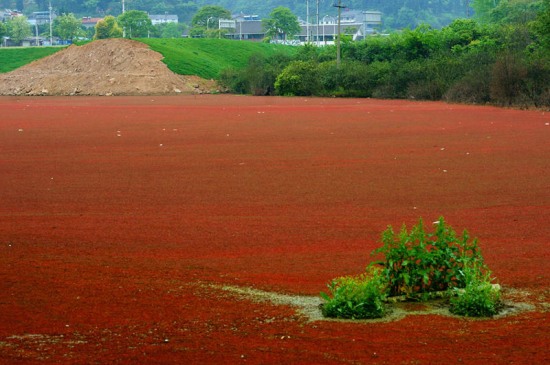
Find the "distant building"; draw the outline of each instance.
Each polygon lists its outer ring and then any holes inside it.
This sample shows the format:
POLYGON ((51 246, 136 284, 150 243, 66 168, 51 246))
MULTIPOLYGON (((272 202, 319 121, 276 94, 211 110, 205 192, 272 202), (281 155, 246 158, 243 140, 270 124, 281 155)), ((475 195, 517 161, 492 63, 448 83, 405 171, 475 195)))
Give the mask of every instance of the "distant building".
POLYGON ((234 20, 235 27, 232 29, 228 29, 228 32, 225 36, 225 38, 239 40, 257 41, 261 41, 265 36, 261 20, 243 20, 243 18, 238 18, 234 20))
MULTIPOLYGON (((382 23, 381 17, 382 13, 377 11, 346 11, 341 14, 340 25, 340 33, 352 36, 353 41, 364 39, 365 36, 376 32, 376 29, 380 27, 382 23)), ((331 44, 336 40, 338 33, 338 16, 327 16, 319 19, 319 25, 310 22, 309 26, 304 22, 301 26, 302 30, 298 37, 301 42, 321 42, 324 44, 331 44)))
POLYGON ((236 20, 234 19, 222 19, 220 18, 218 22, 219 22, 219 29, 223 30, 234 31, 236 28, 236 20))
POLYGON ((33 12, 28 18, 28 22, 33 26, 39 25, 48 24, 52 21, 58 16, 56 14, 53 10, 50 14, 50 11, 40 11, 38 12, 33 12))
POLYGON ((246 15, 242 13, 233 16, 233 20, 234 19, 237 21, 261 21, 260 17, 257 15, 246 15))
POLYGON ((5 9, 4 11, 0 12, 0 21, 2 21, 6 22, 10 20, 15 17, 24 15, 21 12, 17 10, 5 9))
POLYGON ((364 16, 364 29, 366 33, 372 33, 376 31, 382 24, 382 13, 378 11, 365 11, 363 12, 364 16))
POLYGON ((48 42, 46 38, 42 37, 28 37, 24 39, 23 39, 20 44, 23 47, 37 46, 41 46, 48 42))
POLYGON ((87 17, 83 17, 82 20, 82 25, 87 29, 95 27, 97 24, 99 22, 103 20, 103 18, 97 18, 87 17))
POLYGON ((178 24, 179 20, 178 16, 173 14, 155 15, 150 14, 149 17, 151 19, 152 25, 164 24, 169 23, 174 23, 178 24))
MULTIPOLYGON (((382 23, 382 13, 377 11, 346 11, 341 14, 340 25, 340 33, 351 35, 354 40, 360 40, 369 34, 375 33, 382 23)), ((241 40, 260 41, 266 36, 260 18, 254 15, 245 15, 241 14, 236 16, 231 20, 220 19, 219 29, 227 29, 228 31, 224 38, 241 40)), ((295 36, 300 42, 308 42, 324 44, 332 44, 337 37, 338 31, 338 21, 337 16, 329 16, 327 15, 319 19, 319 24, 310 20, 309 24, 305 21, 299 20, 301 29, 300 33, 295 36)))

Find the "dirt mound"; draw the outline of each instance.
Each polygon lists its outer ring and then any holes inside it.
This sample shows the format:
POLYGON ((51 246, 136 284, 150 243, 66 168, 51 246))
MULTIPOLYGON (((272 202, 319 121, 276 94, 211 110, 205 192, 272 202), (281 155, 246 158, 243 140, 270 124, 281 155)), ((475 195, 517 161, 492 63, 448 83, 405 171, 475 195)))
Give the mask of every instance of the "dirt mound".
POLYGON ((163 56, 142 43, 125 39, 108 39, 95 41, 83 46, 71 46, 61 51, 5 74, 0 75, 0 95, 154 95, 187 93, 208 93, 216 90, 216 83, 193 76, 183 76, 172 73, 162 61, 163 56))

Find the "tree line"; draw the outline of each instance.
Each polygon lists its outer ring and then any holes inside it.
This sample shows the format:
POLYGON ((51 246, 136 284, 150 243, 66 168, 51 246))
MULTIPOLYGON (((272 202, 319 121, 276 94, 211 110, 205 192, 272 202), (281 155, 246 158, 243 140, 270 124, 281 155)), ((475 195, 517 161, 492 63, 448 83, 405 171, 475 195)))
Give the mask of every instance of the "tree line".
MULTIPOLYGON (((60 15, 53 20, 52 34, 62 40, 89 39, 99 39, 125 37, 130 38, 143 38, 147 37, 162 38, 176 38, 181 37, 185 27, 180 23, 162 23, 153 25, 147 12, 136 10, 129 10, 116 17, 111 15, 106 16, 97 23, 94 28, 87 29, 82 26, 82 20, 78 19, 72 13, 60 15)), ((218 6, 207 5, 199 9, 192 17, 188 35, 197 38, 221 38, 230 31, 217 26, 219 19, 231 19, 232 15, 229 10, 218 6)), ((301 31, 297 17, 286 7, 277 7, 271 12, 270 17, 262 20, 266 36, 266 41, 281 37, 291 37, 301 31)), ((24 39, 36 35, 50 35, 50 24, 43 24, 33 29, 25 16, 17 16, 4 23, 0 23, 0 37, 7 35, 16 45, 24 39)))
MULTIPOLYGON (((370 0, 366 2, 362 0, 347 0, 342 2, 346 7, 344 11, 351 9, 358 10, 375 10, 383 12, 387 29, 413 28, 423 23, 428 23, 435 27, 439 28, 450 23, 454 19, 467 16, 472 11, 469 3, 481 0, 370 0)), ((182 23, 189 23, 195 14, 201 7, 210 5, 223 7, 233 13, 255 14, 262 18, 267 17, 272 10, 280 6, 288 8, 295 14, 305 20, 307 18, 306 1, 272 0, 267 0, 255 2, 248 0, 166 0, 162 1, 152 0, 126 0, 127 10, 136 10, 145 11, 152 14, 176 14, 182 23)), ((103 0, 56 0, 51 2, 58 14, 72 13, 78 16, 103 16, 110 15, 117 16, 121 14, 121 1, 103 0)), ((0 0, 0 7, 21 10, 27 15, 35 11, 44 11, 48 9, 49 0, 0 0)), ((334 0, 309 0, 310 18, 314 17, 318 2, 320 18, 326 15, 335 15, 334 0)))
MULTIPOLYGON (((92 28, 85 28, 82 24, 82 19, 77 18, 73 13, 63 14, 54 18, 52 25, 52 35, 63 40, 73 41, 76 39, 97 39, 123 37, 135 38, 146 37, 171 38, 181 37, 184 29, 182 24, 172 23, 165 23, 153 25, 147 13, 142 11, 130 10, 116 17, 109 15, 105 17, 92 28)), ((0 21, 0 38, 7 36, 14 44, 19 44, 23 39, 40 35, 41 36, 50 36, 50 27, 49 23, 42 24, 32 27, 26 16, 16 16, 4 23, 0 21)))
POLYGON ((480 13, 479 19, 458 19, 439 30, 426 25, 387 36, 368 37, 365 41, 354 42, 342 36, 342 63, 337 65, 335 46, 317 47, 312 45, 301 47, 295 57, 284 56, 265 58, 260 55, 251 56, 247 67, 241 70, 229 69, 222 72, 221 81, 232 92, 260 95, 304 95, 391 98, 408 98, 420 100, 433 100, 526 107, 550 108, 550 0, 536 1, 537 9, 528 15, 520 9, 526 4, 518 1, 516 10, 507 3, 505 8, 497 4, 480 13))

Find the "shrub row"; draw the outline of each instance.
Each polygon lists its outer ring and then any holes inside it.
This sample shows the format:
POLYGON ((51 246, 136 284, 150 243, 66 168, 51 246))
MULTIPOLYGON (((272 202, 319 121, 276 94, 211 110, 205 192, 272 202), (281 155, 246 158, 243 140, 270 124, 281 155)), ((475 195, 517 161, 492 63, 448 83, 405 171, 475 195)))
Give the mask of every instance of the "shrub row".
POLYGON ((360 42, 343 42, 342 48, 343 60, 340 65, 335 64, 335 47, 304 46, 292 57, 282 55, 268 58, 257 56, 251 57, 247 66, 242 70, 229 69, 222 72, 221 81, 231 92, 261 95, 364 97, 389 98, 403 98, 484 104, 489 103, 500 105, 526 107, 532 106, 546 108, 550 107, 550 48, 534 30, 525 26, 496 27, 482 26, 471 20, 458 20, 442 30, 436 30, 425 27, 385 37, 372 37, 360 42))

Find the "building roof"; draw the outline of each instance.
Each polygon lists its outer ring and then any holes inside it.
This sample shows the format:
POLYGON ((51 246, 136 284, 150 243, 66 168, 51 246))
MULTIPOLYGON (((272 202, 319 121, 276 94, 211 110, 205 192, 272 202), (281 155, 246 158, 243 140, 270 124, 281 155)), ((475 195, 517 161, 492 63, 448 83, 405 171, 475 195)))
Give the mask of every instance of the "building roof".
POLYGON ((172 14, 149 14, 149 18, 153 21, 162 22, 178 22, 178 15, 172 14))
POLYGON ((102 18, 97 18, 87 17, 83 17, 82 20, 82 24, 85 25, 95 25, 100 21, 104 19, 102 18))

